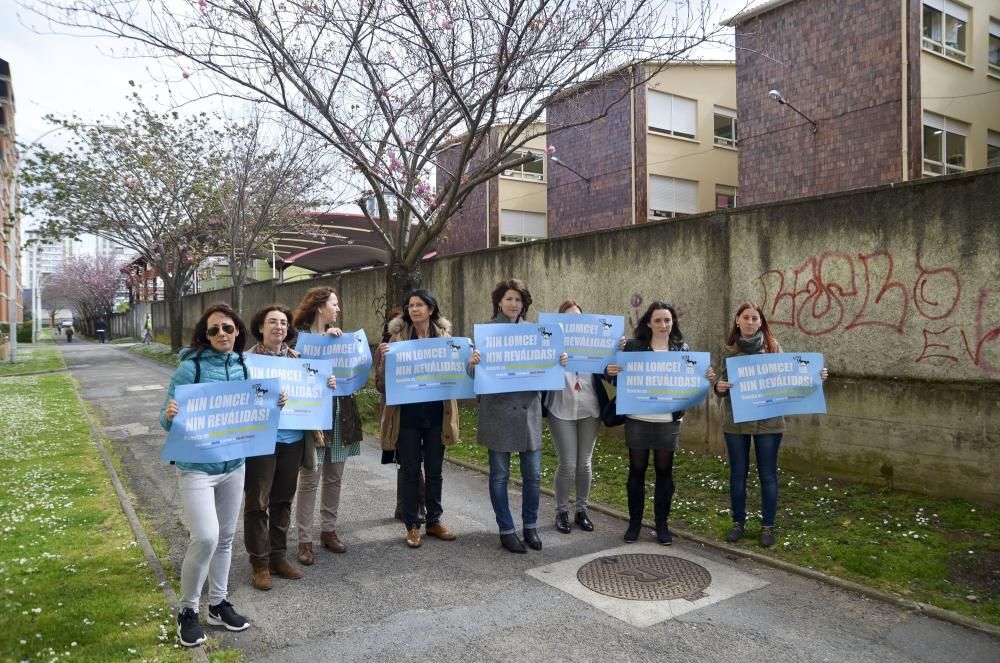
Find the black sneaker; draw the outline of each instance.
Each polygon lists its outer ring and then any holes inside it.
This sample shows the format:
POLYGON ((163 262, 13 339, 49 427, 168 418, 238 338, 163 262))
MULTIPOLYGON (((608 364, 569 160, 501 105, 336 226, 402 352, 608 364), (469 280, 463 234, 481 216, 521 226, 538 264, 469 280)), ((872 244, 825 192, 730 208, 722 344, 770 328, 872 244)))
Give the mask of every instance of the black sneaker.
POLYGON ((178 623, 177 632, 180 642, 183 646, 192 647, 200 645, 206 641, 204 630, 199 621, 198 613, 190 608, 185 608, 178 614, 177 621, 178 623))
POLYGON ((250 626, 250 621, 237 613, 230 602, 224 600, 218 604, 209 607, 207 620, 208 624, 215 626, 222 626, 231 631, 242 631, 250 626))
POLYGON ((734 521, 731 527, 726 534, 726 541, 730 543, 735 543, 741 540, 744 534, 744 524, 739 522, 734 521))
POLYGON ((634 524, 630 522, 623 538, 626 543, 633 543, 637 541, 641 532, 642 523, 634 524))
POLYGON ((774 545, 775 541, 774 526, 762 526, 759 541, 761 546, 766 548, 774 545))
POLYGON ((659 544, 667 546, 672 545, 672 535, 669 530, 667 523, 663 522, 664 523, 657 523, 656 528, 656 534, 659 544))

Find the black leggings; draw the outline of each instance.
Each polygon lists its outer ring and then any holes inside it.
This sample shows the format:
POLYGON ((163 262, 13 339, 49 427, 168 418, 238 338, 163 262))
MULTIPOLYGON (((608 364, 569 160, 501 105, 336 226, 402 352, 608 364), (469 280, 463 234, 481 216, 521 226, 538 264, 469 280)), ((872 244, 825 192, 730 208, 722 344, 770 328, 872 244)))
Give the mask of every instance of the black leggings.
MULTIPOLYGON (((654 517, 656 523, 667 522, 675 489, 673 471, 674 452, 670 450, 653 450, 655 477, 654 502, 654 517)), ((627 489, 630 523, 638 525, 642 521, 645 503, 645 477, 649 459, 650 449, 629 449, 629 473, 627 483, 627 489)))

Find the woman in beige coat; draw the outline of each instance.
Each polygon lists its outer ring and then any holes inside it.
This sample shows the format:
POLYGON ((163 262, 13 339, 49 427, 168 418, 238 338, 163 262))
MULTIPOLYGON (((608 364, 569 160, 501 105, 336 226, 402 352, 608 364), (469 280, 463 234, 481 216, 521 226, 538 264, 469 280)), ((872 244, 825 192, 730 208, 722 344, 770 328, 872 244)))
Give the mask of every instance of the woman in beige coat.
MULTIPOLYGON (((382 450, 395 450, 402 473, 402 487, 403 517, 406 529, 405 544, 413 549, 422 545, 419 512, 419 491, 418 486, 422 463, 425 477, 426 534, 448 542, 454 540, 456 535, 442 523, 442 470, 445 446, 453 445, 458 439, 458 412, 455 400, 406 404, 399 406, 386 405, 382 412, 380 432, 382 450)), ((436 298, 426 289, 416 289, 409 293, 404 303, 402 316, 391 321, 388 328, 391 342, 450 336, 451 324, 441 315, 436 298)), ((385 394, 384 358, 389 346, 384 342, 378 349, 382 361, 378 363, 376 386, 381 393, 385 394)))

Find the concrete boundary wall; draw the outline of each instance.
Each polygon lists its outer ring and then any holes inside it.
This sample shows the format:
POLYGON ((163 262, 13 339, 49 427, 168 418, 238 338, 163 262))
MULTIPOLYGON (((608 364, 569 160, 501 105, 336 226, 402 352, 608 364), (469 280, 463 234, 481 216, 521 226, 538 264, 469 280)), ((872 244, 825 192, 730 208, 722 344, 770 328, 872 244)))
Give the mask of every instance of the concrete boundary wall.
MULTIPOLYGON (((1000 291, 1000 168, 975 173, 719 212, 435 259, 424 264, 424 284, 437 295, 457 334, 471 335, 473 325, 490 317, 489 293, 497 280, 512 275, 526 280, 534 299, 529 318, 554 309, 568 296, 578 300, 586 311, 620 314, 634 322, 655 298, 674 303, 684 335, 693 349, 712 351, 715 360, 739 302, 749 299, 761 303, 784 350, 822 351, 833 376, 827 385, 828 415, 789 418, 783 446, 782 466, 826 476, 846 477, 936 494, 961 496, 990 504, 1000 504, 1000 291)), ((275 299, 294 308, 307 288, 321 284, 333 286, 341 297, 344 329, 364 327, 373 341, 380 335, 384 270, 372 270, 288 284, 256 284, 246 289, 244 310, 250 312, 275 299)), ((683 445, 705 453, 725 454, 715 397, 686 416, 683 445)), ((226 290, 185 298, 185 337, 204 304, 229 298, 226 290)))

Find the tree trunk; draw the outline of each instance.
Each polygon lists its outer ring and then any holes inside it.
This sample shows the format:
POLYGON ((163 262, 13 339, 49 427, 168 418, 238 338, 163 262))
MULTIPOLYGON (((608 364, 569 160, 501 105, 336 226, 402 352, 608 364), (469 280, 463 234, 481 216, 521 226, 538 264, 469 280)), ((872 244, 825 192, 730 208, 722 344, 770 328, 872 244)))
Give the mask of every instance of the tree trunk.
POLYGON ((388 321, 390 312, 393 308, 404 305, 403 299, 410 291, 421 286, 422 274, 419 265, 412 268, 401 262, 397 262, 389 265, 386 271, 386 300, 384 310, 382 311, 384 320, 388 321))
POLYGON ((245 315, 242 310, 243 296, 243 287, 246 281, 247 268, 245 262, 241 263, 240 267, 234 271, 232 267, 234 263, 231 259, 230 264, 232 285, 231 304, 234 310, 244 319, 248 319, 250 315, 245 315))
POLYGON ((168 309, 171 349, 174 354, 180 351, 183 344, 183 309, 180 297, 176 297, 168 299, 168 309))

